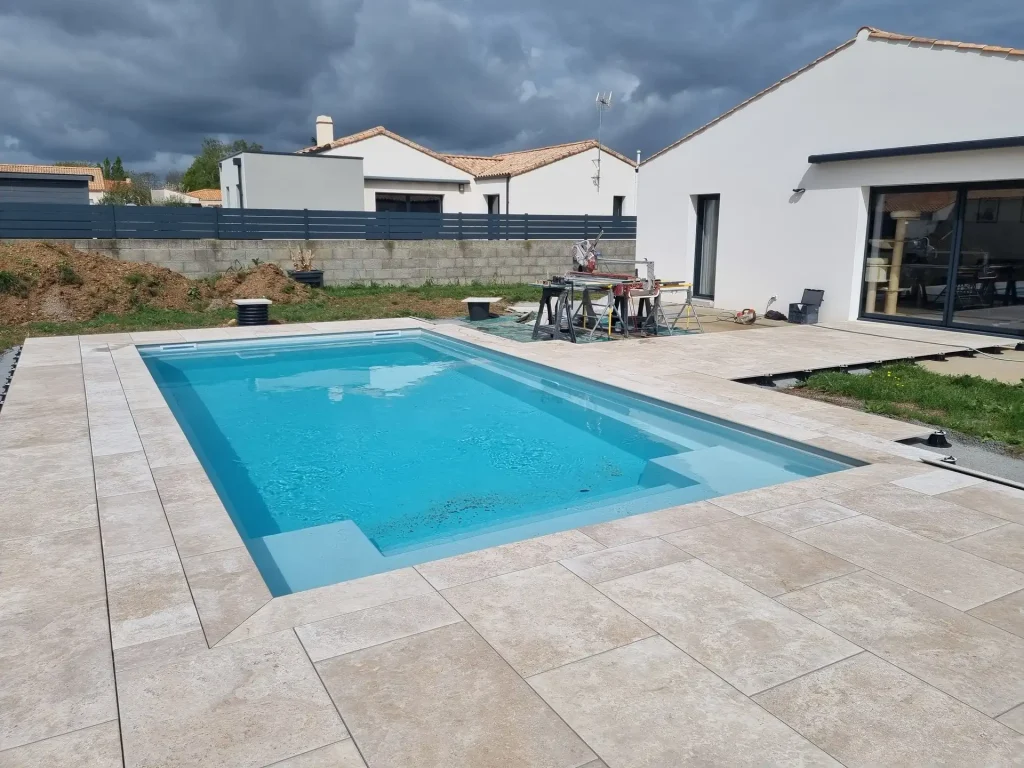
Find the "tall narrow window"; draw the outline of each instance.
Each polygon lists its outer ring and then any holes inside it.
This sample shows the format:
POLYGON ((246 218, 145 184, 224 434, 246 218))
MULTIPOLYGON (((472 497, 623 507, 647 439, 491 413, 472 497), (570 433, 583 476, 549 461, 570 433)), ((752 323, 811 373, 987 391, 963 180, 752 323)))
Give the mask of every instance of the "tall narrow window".
POLYGON ((694 295, 703 298, 714 299, 720 200, 720 195, 698 196, 697 203, 697 223, 694 277, 694 295))
POLYGON ((496 194, 487 194, 485 197, 485 201, 488 214, 492 215, 496 214, 500 214, 500 195, 496 194))
POLYGON ((623 196, 613 196, 613 206, 612 217, 622 217, 625 197, 623 196))

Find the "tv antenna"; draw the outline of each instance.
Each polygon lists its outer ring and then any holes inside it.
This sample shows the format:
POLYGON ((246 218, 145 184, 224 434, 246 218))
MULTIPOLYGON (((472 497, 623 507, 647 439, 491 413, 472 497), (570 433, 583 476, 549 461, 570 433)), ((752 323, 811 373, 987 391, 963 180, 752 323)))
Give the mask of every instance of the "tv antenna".
POLYGON ((606 93, 598 92, 595 101, 598 112, 598 136, 597 158, 594 162, 595 166, 595 175, 591 178, 598 192, 600 188, 601 168, 601 145, 603 113, 612 106, 612 91, 606 93))

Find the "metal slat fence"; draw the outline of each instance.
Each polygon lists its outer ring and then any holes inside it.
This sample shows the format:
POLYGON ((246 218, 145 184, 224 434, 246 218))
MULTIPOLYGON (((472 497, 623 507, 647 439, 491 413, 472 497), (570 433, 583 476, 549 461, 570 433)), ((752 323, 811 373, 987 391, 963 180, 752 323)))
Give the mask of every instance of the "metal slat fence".
POLYGON ((429 213, 213 208, 146 206, 109 206, 6 203, 0 205, 0 238, 48 239, 123 238, 156 239, 337 239, 404 240, 439 239, 464 240, 524 240, 561 239, 576 240, 595 237, 603 231, 603 238, 633 240, 636 236, 636 218, 623 216, 429 213))

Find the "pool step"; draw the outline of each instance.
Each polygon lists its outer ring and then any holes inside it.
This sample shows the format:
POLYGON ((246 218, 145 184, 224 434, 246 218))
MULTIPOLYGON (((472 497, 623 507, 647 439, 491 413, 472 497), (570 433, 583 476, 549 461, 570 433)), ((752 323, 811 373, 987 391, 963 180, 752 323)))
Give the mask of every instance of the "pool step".
MULTIPOLYGON (((738 457, 736 453, 727 446, 715 446, 658 458, 648 462, 641 476, 641 485, 656 486, 669 483, 682 487, 701 485, 713 490, 713 495, 722 495, 778 483, 784 481, 779 479, 780 466, 748 456, 738 457)), ((795 472, 792 479, 798 479, 803 476, 795 472)))

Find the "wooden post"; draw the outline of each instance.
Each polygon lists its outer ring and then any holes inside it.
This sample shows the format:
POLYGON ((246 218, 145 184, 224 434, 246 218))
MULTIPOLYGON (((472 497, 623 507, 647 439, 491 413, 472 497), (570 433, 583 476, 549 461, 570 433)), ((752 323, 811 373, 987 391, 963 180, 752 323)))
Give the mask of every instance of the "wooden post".
POLYGON ((909 221, 918 219, 920 215, 918 211, 899 211, 891 214, 892 218, 896 220, 897 224, 892 256, 889 267, 888 284, 884 307, 884 313, 888 315, 896 315, 900 284, 901 270, 905 247, 906 235, 909 221))

